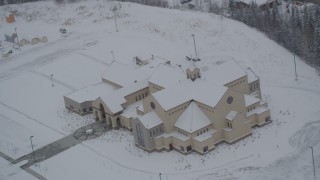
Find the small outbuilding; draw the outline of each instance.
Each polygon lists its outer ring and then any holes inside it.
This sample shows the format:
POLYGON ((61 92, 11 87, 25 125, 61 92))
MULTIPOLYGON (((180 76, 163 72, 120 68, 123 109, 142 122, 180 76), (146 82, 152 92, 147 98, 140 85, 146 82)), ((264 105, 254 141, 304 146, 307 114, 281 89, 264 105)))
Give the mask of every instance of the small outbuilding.
POLYGON ((15 22, 15 17, 13 13, 9 12, 8 12, 5 14, 7 23, 11 23, 15 22))

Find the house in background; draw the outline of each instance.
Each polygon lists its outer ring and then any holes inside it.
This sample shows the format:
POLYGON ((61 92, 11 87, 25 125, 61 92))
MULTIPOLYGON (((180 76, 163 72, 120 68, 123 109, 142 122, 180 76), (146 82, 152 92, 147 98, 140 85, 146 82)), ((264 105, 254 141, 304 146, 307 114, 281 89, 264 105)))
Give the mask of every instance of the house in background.
POLYGON ((203 71, 195 63, 188 67, 174 66, 164 63, 155 64, 151 62, 138 68, 132 68, 114 61, 108 68, 107 72, 102 75, 102 85, 74 92, 65 96, 65 104, 68 109, 72 109, 79 114, 84 114, 88 112, 93 112, 95 120, 105 124, 109 127, 115 129, 124 128, 132 131, 136 146, 150 152, 176 150, 181 153, 187 154, 193 151, 203 154, 213 150, 220 142, 233 143, 251 135, 251 128, 270 123, 270 110, 265 102, 261 100, 261 93, 259 77, 255 74, 251 68, 244 70, 235 62, 231 61, 216 65, 211 64, 206 66, 203 71), (86 106, 84 110, 80 105, 86 106), (79 107, 76 111, 74 107, 79 107))

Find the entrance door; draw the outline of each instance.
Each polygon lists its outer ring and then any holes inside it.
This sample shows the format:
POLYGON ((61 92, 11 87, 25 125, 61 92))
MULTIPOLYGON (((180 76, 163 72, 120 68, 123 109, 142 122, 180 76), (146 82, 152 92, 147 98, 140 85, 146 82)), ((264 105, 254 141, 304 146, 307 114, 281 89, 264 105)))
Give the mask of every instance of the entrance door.
POLYGON ((173 145, 171 144, 169 144, 169 149, 172 150, 173 150, 173 145))

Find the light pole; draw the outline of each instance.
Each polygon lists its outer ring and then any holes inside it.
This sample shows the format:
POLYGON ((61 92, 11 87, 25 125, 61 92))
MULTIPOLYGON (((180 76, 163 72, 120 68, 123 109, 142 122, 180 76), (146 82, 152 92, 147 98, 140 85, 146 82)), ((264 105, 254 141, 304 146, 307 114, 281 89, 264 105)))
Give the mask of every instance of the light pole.
POLYGON ((315 166, 314 162, 314 158, 313 147, 311 146, 306 146, 310 148, 311 148, 312 154, 313 166, 314 176, 314 180, 316 177, 315 166))
POLYGON ((161 173, 159 173, 159 176, 160 180, 161 180, 161 173))
POLYGON ((16 29, 18 28, 15 28, 15 31, 18 43, 19 51, 21 51, 20 44, 18 37, 18 35, 16 29))
POLYGON ((35 164, 36 162, 36 160, 33 146, 32 140, 33 136, 30 136, 30 140, 33 154, 34 160, 35 164))
POLYGON ((294 58, 295 72, 295 80, 297 81, 298 80, 296 68, 296 64, 295 55, 297 54, 293 53, 294 58))
POLYGON ((116 28, 116 32, 118 32, 118 30, 116 18, 115 11, 117 10, 116 5, 112 10, 114 15, 114 19, 116 28))
POLYGON ((193 33, 192 35, 194 43, 195 54, 197 58, 197 53, 196 48, 195 37, 193 33))
POLYGON ((112 50, 111 52, 113 60, 114 61, 115 61, 114 56, 114 54, 112 50))
POLYGON ((51 76, 52 87, 54 87, 53 80, 53 74, 49 75, 51 76))

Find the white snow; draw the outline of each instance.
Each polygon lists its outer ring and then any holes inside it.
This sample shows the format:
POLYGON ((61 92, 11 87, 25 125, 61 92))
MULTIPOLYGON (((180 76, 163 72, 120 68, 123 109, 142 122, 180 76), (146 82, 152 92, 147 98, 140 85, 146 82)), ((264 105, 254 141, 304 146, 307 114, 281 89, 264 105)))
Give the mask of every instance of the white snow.
POLYGON ((231 111, 227 114, 226 119, 232 121, 233 121, 236 116, 236 115, 239 113, 235 111, 231 111))
POLYGON ((246 71, 248 79, 248 83, 251 83, 259 79, 259 78, 251 68, 250 67, 246 69, 246 71))
POLYGON ((75 102, 82 103, 87 101, 91 101, 95 100, 100 96, 102 96, 110 93, 116 90, 115 89, 115 88, 105 83, 102 82, 95 85, 90 85, 74 92, 72 92, 66 95, 65 96, 75 101, 75 102))
POLYGON ((131 86, 124 87, 117 90, 106 95, 100 97, 106 104, 110 110, 111 111, 114 113, 116 113, 123 110, 122 104, 126 103, 127 102, 125 98, 127 96, 138 91, 148 87, 148 83, 146 80, 142 80, 140 81, 139 81, 130 85, 131 86))
POLYGON ((188 101, 193 100, 200 102, 209 106, 214 107, 218 102, 226 91, 227 89, 226 87, 209 83, 199 79, 193 82, 190 80, 186 80, 180 83, 169 87, 163 90, 157 92, 153 94, 154 97, 164 110, 168 111, 169 110, 188 101))
POLYGON ((208 66, 209 70, 208 70, 203 73, 202 73, 206 80, 207 80, 212 83, 221 84, 219 85, 224 85, 231 82, 241 78, 242 77, 246 75, 246 74, 242 68, 237 63, 233 61, 228 61, 230 62, 226 62, 217 66, 208 66))
MULTIPOLYGON (((112 50, 116 60, 131 67, 132 57, 137 56, 147 59, 153 54, 171 60, 172 66, 181 65, 183 71, 188 65, 185 56, 194 54, 192 34, 195 34, 198 55, 202 59, 196 65, 205 73, 227 61, 235 61, 242 67, 251 67, 260 77, 263 100, 267 101, 271 111, 272 123, 260 128, 253 129, 252 135, 232 145, 220 144, 212 151, 203 156, 193 153, 185 156, 173 151, 148 153, 136 147, 131 132, 124 130, 110 131, 99 137, 73 147, 31 168, 49 179, 129 179, 159 179, 160 171, 163 179, 196 179, 200 180, 213 179, 243 179, 247 180, 284 179, 290 180, 313 179, 313 172, 310 148, 304 148, 310 145, 314 147, 315 158, 317 163, 320 148, 319 135, 320 79, 315 70, 296 57, 297 63, 298 81, 295 81, 293 58, 292 54, 269 39, 264 35, 240 23, 216 15, 157 8, 128 3, 110 2, 98 0, 93 3, 91 1, 68 4, 56 5, 52 2, 43 2, 27 3, 19 5, 1 6, 0 11, 11 9, 19 12, 15 23, 0 25, 0 38, 4 38, 3 32, 13 32, 16 26, 18 31, 45 33, 50 41, 44 44, 22 47, 21 51, 13 49, 14 53, 9 58, 0 60, 0 151, 14 158, 31 153, 29 138, 32 134, 36 149, 56 140, 93 121, 91 116, 79 116, 65 109, 62 96, 71 92, 101 81, 101 75, 112 61, 112 50), (115 32, 112 8, 118 6, 117 17, 119 32, 115 32), (89 58, 78 61, 62 58, 79 53, 89 58), (65 27, 69 33, 63 38, 58 31, 60 27, 65 27), (50 74, 53 74, 55 86, 51 87, 50 74), (32 15, 32 21, 26 22, 26 15, 32 15), (80 71, 84 67, 91 67, 85 71, 80 71)), ((22 174, 18 177, 6 177, 3 179, 29 179, 29 174, 22 174)), ((316 163, 316 173, 320 174, 320 165, 316 163)), ((177 133, 176 137, 189 138, 177 133)), ((4 172, 2 165, 0 171, 4 172)))
POLYGON ((245 101, 245 106, 248 107, 251 105, 252 105, 260 101, 260 100, 256 98, 249 95, 244 95, 245 101))
POLYGON ((192 138, 194 139, 200 142, 201 142, 208 139, 209 138, 211 138, 213 134, 217 132, 218 131, 216 131, 212 129, 210 129, 210 130, 199 135, 192 138))
POLYGON ((173 85, 178 83, 186 79, 186 74, 184 74, 181 70, 176 68, 169 65, 163 64, 159 64, 151 76, 149 80, 149 82, 160 86, 164 88, 167 88, 171 86, 169 85, 173 85))
POLYGON ((153 111, 152 111, 148 113, 143 115, 144 116, 139 117, 139 119, 141 122, 145 127, 145 128, 150 129, 159 125, 163 123, 159 116, 153 111))
POLYGON ((125 87, 129 86, 136 82, 140 81, 147 78, 147 74, 146 74, 142 71, 136 70, 131 68, 126 65, 119 63, 115 61, 115 62, 112 63, 107 70, 102 76, 102 78, 107 80, 120 86, 125 87))
POLYGON ((185 131, 192 133, 211 124, 212 123, 210 120, 202 111, 194 101, 192 101, 188 106, 182 113, 178 119, 177 120, 175 124, 176 127, 185 131))

